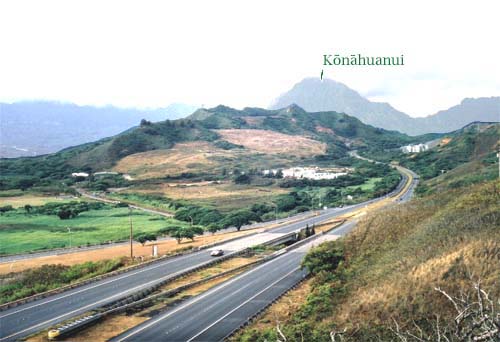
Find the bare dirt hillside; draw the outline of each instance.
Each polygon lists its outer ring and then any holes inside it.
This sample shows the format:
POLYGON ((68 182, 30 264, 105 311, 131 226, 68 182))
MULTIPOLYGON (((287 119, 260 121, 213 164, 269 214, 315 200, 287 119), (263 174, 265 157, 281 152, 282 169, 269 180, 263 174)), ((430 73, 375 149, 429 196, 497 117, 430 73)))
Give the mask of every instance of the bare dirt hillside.
POLYGON ((241 145, 251 150, 258 152, 270 154, 287 154, 299 156, 308 156, 322 154, 326 152, 326 144, 301 136, 294 136, 267 130, 241 129, 224 129, 220 130, 216 130, 224 139, 234 144, 241 145))

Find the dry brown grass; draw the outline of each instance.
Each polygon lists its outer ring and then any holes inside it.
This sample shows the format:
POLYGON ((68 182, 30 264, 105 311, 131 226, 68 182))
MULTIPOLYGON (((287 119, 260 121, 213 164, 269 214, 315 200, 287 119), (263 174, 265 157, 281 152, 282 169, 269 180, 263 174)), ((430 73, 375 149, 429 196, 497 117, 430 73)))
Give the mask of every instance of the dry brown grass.
POLYGON ((450 142, 451 142, 452 139, 450 138, 444 138, 440 141, 439 145, 442 146, 446 145, 450 142))
MULTIPOLYGON (((46 256, 23 260, 16 261, 11 263, 0 264, 0 274, 6 274, 12 272, 19 272, 31 268, 39 267, 45 264, 61 264, 70 266, 88 261, 95 261, 111 259, 123 256, 129 256, 130 252, 129 245, 121 245, 95 250, 78 252, 61 255, 46 256)), ((224 240, 239 236, 243 236, 253 232, 262 230, 264 228, 260 228, 255 230, 247 230, 243 231, 201 236, 196 237, 194 242, 188 241, 179 244, 174 240, 168 240, 157 242, 159 255, 175 252, 177 250, 188 247, 196 247, 224 240)), ((134 256, 142 256, 146 259, 151 257, 152 249, 152 244, 147 244, 144 246, 134 242, 134 256)))
POLYGON ((317 132, 324 133, 334 134, 334 131, 330 128, 324 127, 320 125, 317 125, 315 128, 317 132))
POLYGON ((223 139, 235 144, 241 145, 253 151, 270 154, 287 154, 297 156, 307 156, 324 154, 326 151, 326 144, 307 138, 300 136, 294 136, 266 130, 238 129, 225 129, 223 130, 216 130, 223 138, 223 139))
POLYGON ((34 206, 38 206, 43 205, 49 202, 63 202, 64 200, 54 196, 47 196, 25 195, 21 195, 23 196, 0 197, 0 206, 12 205, 15 209, 16 208, 22 207, 28 204, 34 206))
MULTIPOLYGON (((87 342, 103 342, 108 340, 115 336, 119 333, 127 330, 149 319, 147 317, 120 315, 107 317, 102 323, 88 328, 75 335, 65 338, 58 339, 58 341, 87 342)), ((28 339, 27 342, 45 342, 49 341, 46 332, 43 332, 28 339)))
POLYGON ((212 167, 218 163, 210 159, 210 157, 217 156, 228 156, 228 152, 218 148, 207 142, 196 141, 198 142, 177 143, 172 149, 149 151, 130 155, 120 160, 114 168, 115 171, 135 175, 140 179, 170 175, 178 175, 185 172, 194 172, 212 167))
POLYGON ((345 240, 346 252, 350 260, 356 264, 356 271, 359 275, 348 284, 350 294, 335 308, 335 314, 322 321, 328 325, 334 324, 341 327, 351 327, 356 324, 367 325, 390 325, 394 317, 401 325, 412 323, 407 321, 413 317, 434 317, 430 313, 435 312, 444 317, 453 318, 453 309, 442 295, 433 289, 440 286, 450 293, 458 294, 463 289, 470 288, 472 280, 481 279, 482 287, 491 293, 493 298, 500 297, 500 239, 490 233, 496 219, 498 221, 498 197, 492 184, 475 186, 470 192, 452 194, 447 196, 435 195, 410 205, 396 207, 375 216, 369 214, 345 240))
MULTIPOLYGON (((258 331, 262 331, 265 329, 274 329, 277 324, 283 325, 288 323, 288 322, 292 317, 293 313, 297 311, 306 300, 311 290, 311 284, 313 280, 310 278, 303 282, 296 288, 290 291, 280 298, 277 302, 272 305, 255 321, 246 327, 245 329, 251 330, 254 329, 258 331)), ((229 340, 232 341, 239 341, 241 335, 237 334, 229 340)))
POLYGON ((221 183, 209 182, 205 182, 201 183, 196 183, 189 186, 181 184, 166 183, 155 186, 155 188, 147 189, 134 189, 133 192, 146 193, 160 193, 171 199, 203 200, 222 199, 238 199, 243 198, 254 199, 266 196, 281 194, 289 192, 285 189, 279 188, 274 188, 265 187, 267 188, 240 185, 242 186, 235 185, 228 182, 221 183))

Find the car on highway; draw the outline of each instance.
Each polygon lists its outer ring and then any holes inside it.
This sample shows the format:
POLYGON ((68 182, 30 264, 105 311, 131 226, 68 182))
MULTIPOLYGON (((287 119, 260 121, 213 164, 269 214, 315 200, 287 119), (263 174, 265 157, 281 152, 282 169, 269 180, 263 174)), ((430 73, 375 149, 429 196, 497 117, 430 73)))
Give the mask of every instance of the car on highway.
POLYGON ((224 251, 221 249, 214 249, 216 250, 211 250, 213 251, 209 254, 212 256, 220 256, 224 255, 224 251))

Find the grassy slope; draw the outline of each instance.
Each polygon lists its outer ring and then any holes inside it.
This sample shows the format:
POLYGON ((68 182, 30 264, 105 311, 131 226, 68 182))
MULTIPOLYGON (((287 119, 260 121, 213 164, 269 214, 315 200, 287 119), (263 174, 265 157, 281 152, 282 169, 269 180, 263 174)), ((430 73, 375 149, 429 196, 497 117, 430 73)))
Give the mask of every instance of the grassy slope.
MULTIPOLYGON (((396 338, 389 329, 394 326, 392 319, 397 320, 402 328, 412 328, 412 319, 424 327, 435 320, 434 313, 440 314, 443 326, 454 318, 453 307, 433 287, 440 286, 452 293, 458 293, 461 288, 470 288, 469 274, 482 279, 483 287, 491 292, 494 299, 500 297, 500 213, 500 182, 490 181, 421 198, 411 203, 391 208, 382 213, 373 214, 363 219, 356 230, 341 242, 333 243, 327 248, 337 248, 339 244, 343 246, 346 261, 333 273, 323 273, 316 276, 312 292, 303 306, 282 328, 289 340, 301 340, 301 332, 307 341, 330 341, 329 331, 347 329, 348 341, 387 340, 396 338)), ((239 338, 245 341, 262 341, 266 338, 273 340, 276 336, 274 329, 262 332, 248 331, 239 338)))
POLYGON ((466 163, 470 161, 481 161, 486 164, 495 162, 495 153, 500 143, 500 124, 493 125, 475 126, 477 125, 470 126, 453 134, 449 143, 443 146, 439 146, 424 152, 416 154, 409 154, 403 155, 398 158, 400 163, 413 170, 426 180, 437 176, 441 174, 442 170, 446 172, 466 163))
MULTIPOLYGON (((18 253, 51 248, 68 247, 70 238, 67 227, 71 228, 71 238, 73 247, 88 244, 96 244, 111 241, 122 240, 128 238, 129 220, 127 208, 111 208, 113 209, 93 210, 81 213, 75 218, 68 220, 61 220, 55 215, 27 215, 21 210, 2 214, 0 226, 0 239, 2 243, 0 247, 0 254, 18 253)), ((138 211, 133 211, 132 218, 135 232, 154 232, 169 225, 186 225, 186 223, 170 219, 165 219, 158 216, 138 211)))
MULTIPOLYGON (((471 291, 471 275, 474 280, 481 279, 483 287, 495 298, 500 298, 500 183, 496 178, 498 174, 498 165, 492 157, 498 141, 498 124, 480 132, 468 132, 455 136, 454 141, 437 152, 417 155, 414 166, 426 167, 425 161, 433 161, 428 166, 444 163, 454 167, 446 173, 426 181, 418 188, 420 197, 406 204, 387 209, 383 212, 371 214, 362 220, 355 231, 342 240, 323 246, 322 254, 340 249, 345 259, 335 271, 315 274, 312 292, 300 310, 294 313, 282 327, 288 340, 330 341, 329 331, 348 329, 344 341, 396 340, 396 336, 390 329, 395 327, 393 319, 399 322, 401 328, 415 331, 413 320, 428 333, 436 320, 436 314, 440 317, 442 329, 451 323, 456 315, 452 306, 434 287, 439 286, 457 296, 461 290, 471 291)), ((274 329, 259 332, 249 329, 239 336, 238 340, 251 341, 275 340, 277 336, 274 329)))
POLYGON ((69 148, 51 155, 31 158, 4 159, 0 160, 0 188, 9 189, 18 187, 15 182, 24 177, 34 177, 36 186, 64 178, 68 183, 70 173, 78 171, 98 171, 111 168, 121 159, 132 154, 148 151, 172 148, 176 142, 203 141, 220 142, 221 137, 213 129, 254 129, 273 130, 281 133, 304 136, 327 143, 329 156, 344 156, 348 146, 357 148, 371 146, 378 146, 382 148, 392 148, 417 140, 400 133, 376 128, 362 123, 355 118, 334 112, 308 113, 297 107, 274 111, 250 108, 240 111, 222 106, 207 110, 202 110, 187 119, 161 122, 152 124, 146 123, 115 136, 92 143, 69 148), (250 122, 245 118, 258 119, 250 122))

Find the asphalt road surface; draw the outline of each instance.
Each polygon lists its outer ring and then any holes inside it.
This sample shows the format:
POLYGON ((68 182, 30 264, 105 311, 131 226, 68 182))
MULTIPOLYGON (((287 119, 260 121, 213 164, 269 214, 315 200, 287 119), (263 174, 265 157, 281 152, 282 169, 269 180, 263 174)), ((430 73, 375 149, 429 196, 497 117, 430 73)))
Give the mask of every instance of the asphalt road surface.
MULTIPOLYGON (((108 278, 55 295, 28 303, 0 312, 0 341, 14 341, 103 305, 109 303, 154 284, 190 268, 198 266, 212 259, 207 249, 182 256, 172 258, 138 269, 108 278)), ((303 227, 307 224, 312 225, 355 210, 380 199, 376 199, 347 207, 324 210, 317 216, 312 217, 271 230, 266 233, 270 240, 281 234, 292 232, 303 227)), ((262 242, 256 235, 239 240, 239 248, 251 247, 262 242)), ((294 260, 300 260, 304 254, 306 249, 302 248, 287 256, 294 260)), ((219 247, 229 253, 234 250, 234 242, 230 242, 219 247)), ((282 266, 281 262, 278 268, 288 269, 285 265, 294 263, 288 259, 282 266)), ((284 287, 289 280, 285 278, 279 281, 284 287)), ((268 275, 274 275, 275 271, 266 268, 268 275)), ((269 284, 263 278, 259 284, 269 284)), ((289 274, 291 278, 296 270, 289 274)), ((274 266, 276 261, 272 261, 274 266)))
MULTIPOLYGON (((0 312, 0 341, 13 341, 49 327, 90 310, 124 297, 149 286, 166 278, 171 277, 180 272, 199 265, 212 259, 208 250, 204 250, 181 256, 172 258, 138 269, 66 291, 62 293, 28 303, 0 312)), ((239 242, 239 249, 253 246, 274 238, 282 234, 288 233, 312 224, 321 222, 366 205, 366 202, 354 206, 324 210, 319 215, 274 229, 266 233, 266 239, 259 239, 260 233, 247 238, 243 237, 239 242)), ((233 241, 218 247, 229 253, 235 250, 233 241)))
POLYGON ((181 304, 152 319, 145 322, 112 339, 113 342, 132 341, 220 341, 233 331, 299 281, 306 275, 306 271, 300 268, 301 261, 312 245, 344 235, 355 227, 356 222, 348 222, 330 233, 282 255, 258 267, 225 282, 216 287, 181 304))

